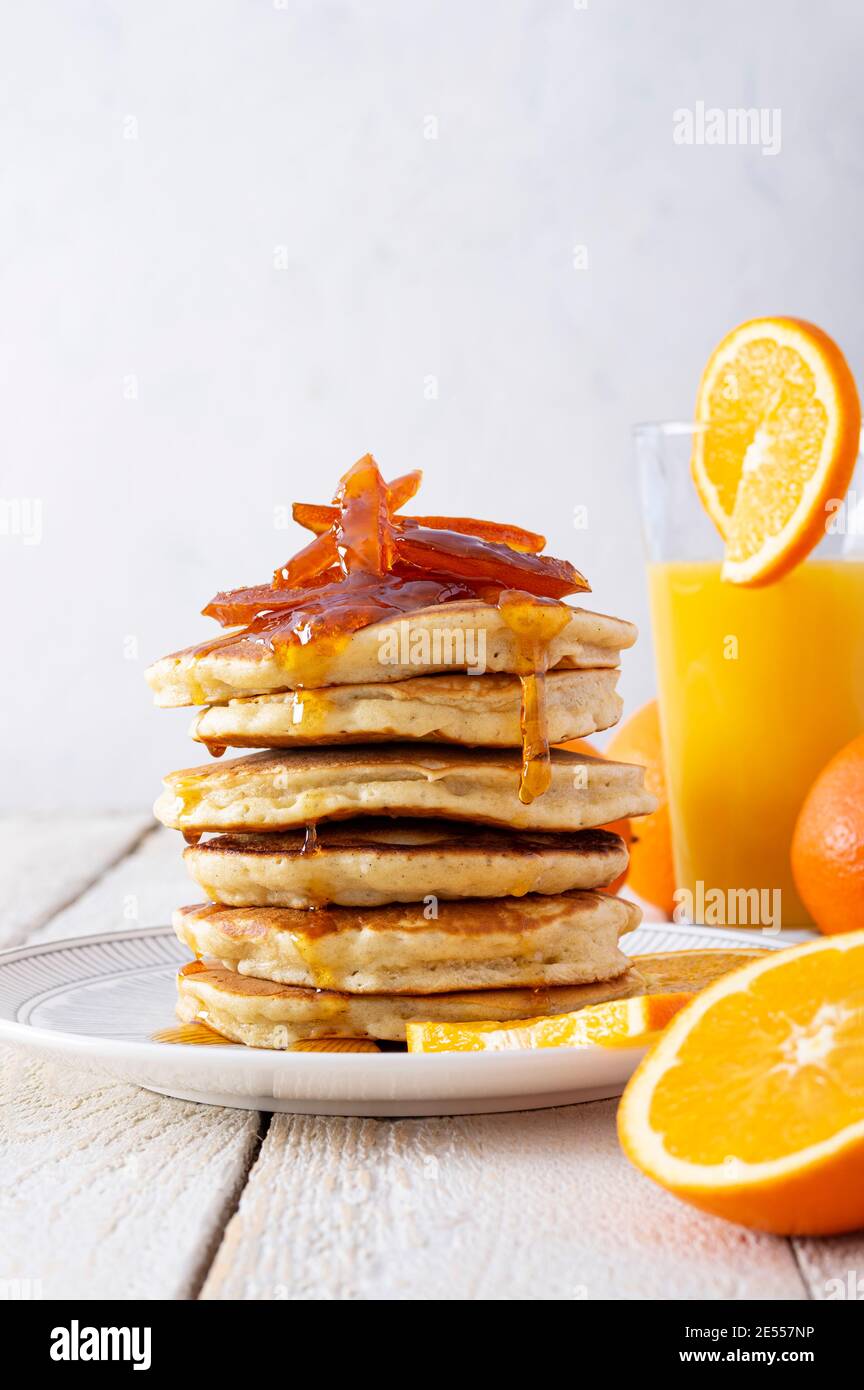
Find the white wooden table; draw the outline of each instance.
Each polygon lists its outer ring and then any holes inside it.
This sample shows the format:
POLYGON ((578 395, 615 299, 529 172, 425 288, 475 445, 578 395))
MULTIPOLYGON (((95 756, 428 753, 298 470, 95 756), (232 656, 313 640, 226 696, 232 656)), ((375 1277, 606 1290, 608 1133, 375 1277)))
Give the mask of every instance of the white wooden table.
MULTIPOLYGON (((193 1105, 91 1077, 5 1048, 0 1071, 0 1280, 39 1280, 44 1298, 205 1299, 802 1299, 837 1297, 832 1280, 864 1276, 864 1236, 790 1241, 750 1233, 691 1210, 643 1179, 622 1157, 615 1138, 613 1101, 528 1113, 447 1119, 387 1120, 272 1116, 193 1105)), ((18 819, 0 827, 7 854, 0 870, 0 947, 170 920, 172 907, 196 897, 179 855, 178 837, 154 827, 148 815, 18 819)))

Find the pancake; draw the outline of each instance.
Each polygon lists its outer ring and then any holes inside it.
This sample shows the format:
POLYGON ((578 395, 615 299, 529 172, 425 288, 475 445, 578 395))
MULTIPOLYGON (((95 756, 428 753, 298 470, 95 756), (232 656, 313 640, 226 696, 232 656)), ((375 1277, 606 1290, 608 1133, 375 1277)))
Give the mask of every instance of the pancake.
POLYGON ((613 980, 601 983, 536 990, 523 989, 485 990, 427 995, 350 995, 331 991, 303 989, 246 977, 224 969, 193 962, 193 972, 178 974, 177 1016, 187 1023, 198 1019, 232 1040, 254 1046, 281 1050, 302 1039, 326 1037, 349 1037, 404 1041, 406 1021, 512 1021, 529 1017, 567 1012, 592 1004, 644 992, 638 972, 629 968, 613 980))
MULTIPOLYGON (((438 675, 384 683, 344 685, 242 698, 208 708, 196 716, 190 732, 193 740, 226 747, 271 748, 353 742, 420 740, 483 746, 519 747, 521 743, 520 717, 521 687, 518 677, 501 674, 469 675, 438 675)), ((621 700, 615 689, 619 671, 612 667, 594 670, 549 672, 545 682, 549 742, 558 744, 614 726, 621 714, 621 700)))
MULTIPOLYGON (((396 681, 439 672, 519 672, 521 662, 517 640, 496 607, 479 602, 459 601, 419 611, 392 622, 375 623, 338 639, 291 645, 277 654, 267 642, 240 632, 227 634, 204 647, 191 647, 157 661, 145 672, 157 705, 165 707, 219 703, 234 697, 295 688, 396 681)), ((586 669, 618 666, 620 651, 633 645, 638 634, 634 625, 623 620, 572 608, 570 621, 548 646, 548 668, 586 669)))
POLYGON ((352 907, 368 907, 397 902, 421 902, 429 894, 443 900, 484 897, 520 897, 527 893, 558 894, 575 888, 592 889, 605 887, 626 870, 628 854, 623 839, 600 829, 554 834, 520 832, 434 820, 365 818, 320 825, 315 853, 308 852, 304 831, 219 836, 186 849, 184 857, 192 877, 212 900, 230 906, 270 906, 308 909, 330 904, 352 907))
POLYGON ((627 960, 617 948, 618 937, 638 926, 642 913, 634 903, 601 893, 577 892, 563 895, 421 903, 371 908, 326 907, 313 911, 274 907, 230 908, 211 903, 178 909, 172 918, 176 935, 196 954, 243 974, 294 986, 361 994, 423 994, 519 986, 538 987, 583 984, 613 978, 627 969, 627 960))
POLYGON ((384 744, 336 748, 307 748, 278 753, 264 752, 168 774, 164 791, 154 806, 156 817, 169 827, 188 832, 291 829, 308 823, 367 814, 449 817, 522 829, 569 830, 602 825, 618 819, 654 811, 657 802, 643 787, 644 768, 552 749, 550 789, 527 805, 518 799, 521 760, 517 751, 408 744, 384 744))

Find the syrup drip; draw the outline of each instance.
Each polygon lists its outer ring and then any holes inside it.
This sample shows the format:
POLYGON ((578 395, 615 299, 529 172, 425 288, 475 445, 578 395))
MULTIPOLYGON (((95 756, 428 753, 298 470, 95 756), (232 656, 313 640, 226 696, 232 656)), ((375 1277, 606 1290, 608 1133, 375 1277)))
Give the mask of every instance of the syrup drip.
POLYGON ((520 718, 522 741, 522 766, 518 798, 524 804, 528 804, 548 790, 551 780, 551 765, 546 714, 545 673, 548 665, 550 644, 567 624, 571 613, 566 606, 554 600, 541 600, 530 594, 514 590, 506 590, 498 598, 498 607, 504 621, 517 639, 517 665, 522 691, 520 718))
POLYGON ((547 733, 545 673, 520 674, 522 693, 520 717, 522 737, 522 766, 519 789, 519 799, 524 804, 528 804, 547 791, 551 781, 551 761, 547 733))
POLYGON ((221 743, 208 740, 203 740, 205 747, 212 758, 219 758, 223 756, 227 750, 227 745, 221 743))
MULTIPOLYGON (((195 1045, 231 1045, 231 1040, 220 1034, 199 1019, 189 1022, 179 1023, 156 1031, 152 1036, 153 1041, 163 1043, 195 1045)), ((208 970, 207 965, 199 957, 183 964, 178 971, 178 976, 189 976, 208 970)))
POLYGON ((154 1042, 203 1046, 232 1045, 232 1040, 218 1033, 202 1022, 196 1020, 158 1030, 151 1036, 154 1042))
POLYGON ((187 845, 194 847, 200 842, 203 832, 195 830, 182 830, 183 837, 187 845))
POLYGON ((296 726, 305 740, 313 740, 321 734, 330 708, 330 702, 326 694, 319 688, 309 689, 302 687, 293 691, 291 699, 291 714, 292 724, 296 726))
POLYGON ((305 828, 305 833, 304 842, 301 851, 301 855, 306 856, 312 856, 319 852, 319 844, 317 832, 317 827, 315 823, 308 823, 305 828))

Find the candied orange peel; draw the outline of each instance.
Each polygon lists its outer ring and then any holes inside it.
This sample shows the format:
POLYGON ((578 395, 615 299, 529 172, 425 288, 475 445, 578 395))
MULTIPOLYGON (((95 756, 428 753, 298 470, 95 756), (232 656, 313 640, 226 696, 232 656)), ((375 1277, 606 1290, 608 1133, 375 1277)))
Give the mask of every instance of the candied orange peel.
POLYGON ((549 643, 568 622, 569 610, 560 602, 565 596, 590 589, 586 579, 568 562, 544 555, 545 537, 521 527, 464 517, 406 516, 400 511, 416 494, 423 474, 417 469, 386 483, 372 455, 366 454, 343 475, 330 505, 295 503, 294 520, 314 534, 311 541, 276 570, 270 583, 217 593, 202 611, 225 627, 243 629, 195 648, 200 657, 239 636, 270 644, 275 652, 288 645, 341 641, 357 630, 399 615, 462 600, 476 600, 498 606, 519 647, 523 698, 523 768, 519 795, 528 802, 548 787, 549 773, 542 686, 549 643))
POLYGON ((219 592, 202 611, 226 627, 252 625, 254 634, 285 641, 294 636, 304 641, 322 631, 355 630, 389 615, 468 597, 496 604, 502 590, 516 590, 531 598, 559 599, 590 588, 584 577, 568 562, 542 555, 546 538, 518 526, 462 517, 398 515, 399 511, 416 493, 423 475, 417 469, 386 484, 373 457, 367 453, 342 477, 331 505, 294 503, 293 518, 315 534, 313 540, 277 569, 270 583, 219 592))

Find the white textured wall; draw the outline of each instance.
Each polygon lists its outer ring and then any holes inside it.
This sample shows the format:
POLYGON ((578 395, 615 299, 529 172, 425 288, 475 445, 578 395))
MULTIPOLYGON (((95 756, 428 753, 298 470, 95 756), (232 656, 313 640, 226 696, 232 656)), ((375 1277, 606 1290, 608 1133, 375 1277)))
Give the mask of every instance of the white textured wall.
MULTIPOLYGON (((294 546, 294 534, 274 531, 274 507, 298 497, 320 500, 356 455, 372 448, 387 473, 425 467, 424 509, 509 518, 548 532, 551 551, 571 557, 591 577, 597 605, 645 622, 646 610, 628 429, 633 419, 689 413, 702 361, 716 339, 740 318, 777 310, 813 317, 837 336, 860 371, 864 346, 860 277, 864 12, 854 3, 746 0, 509 0, 103 0, 5 6, 0 41, 3 88, 2 497, 42 500, 42 544, 0 536, 4 621, 2 800, 10 807, 136 806, 153 796, 164 770, 196 759, 184 736, 186 715, 152 711, 142 674, 145 662, 210 630, 195 614, 215 588, 262 579, 294 546), (782 108, 782 151, 674 145, 672 112, 698 103, 782 108), (588 504, 588 532, 572 529, 574 505, 588 504), (573 246, 587 247, 588 268, 573 269, 573 246), (438 399, 424 398, 426 377, 438 377, 438 399)), ((652 693, 650 645, 628 657, 623 689, 630 707, 652 693)))

